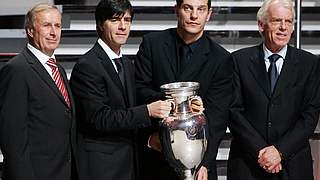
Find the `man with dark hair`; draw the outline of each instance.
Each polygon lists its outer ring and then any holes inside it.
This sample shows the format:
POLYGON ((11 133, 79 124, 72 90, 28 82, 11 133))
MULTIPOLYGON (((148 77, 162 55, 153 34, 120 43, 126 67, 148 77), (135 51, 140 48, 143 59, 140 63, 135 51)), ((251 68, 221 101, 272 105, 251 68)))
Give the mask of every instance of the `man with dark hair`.
POLYGON ((233 136, 228 163, 227 180, 313 180, 313 173, 311 151, 309 139, 313 133, 318 121, 320 108, 319 85, 320 76, 319 61, 318 57, 306 51, 292 47, 288 44, 294 29, 295 12, 292 0, 265 0, 257 14, 259 31, 263 37, 263 43, 252 47, 242 49, 233 53, 234 60, 233 97, 231 107, 230 129, 233 136))
MULTIPOLYGON (((183 5, 184 0, 176 0, 176 5, 177 7, 181 7, 182 3, 183 5)), ((211 0, 208 0, 207 3, 208 8, 211 8, 211 0)))
POLYGON ((25 28, 28 39, 28 44, 22 52, 7 63, 0 71, 0 146, 4 156, 3 173, 2 180, 71 180, 72 168, 75 168, 72 156, 76 157, 76 133, 74 107, 71 91, 68 85, 66 74, 62 67, 56 63, 54 52, 60 42, 62 24, 61 23, 61 15, 56 6, 48 4, 38 4, 31 9, 26 15, 25 28))
POLYGON ((171 108, 170 103, 162 101, 153 102, 146 105, 135 106, 135 90, 134 67, 133 62, 122 55, 121 46, 126 43, 130 30, 133 15, 131 3, 127 0, 101 0, 96 9, 96 27, 99 37, 94 47, 85 54, 77 63, 73 69, 70 82, 72 90, 74 94, 77 109, 79 149, 79 175, 81 180, 140 180, 137 176, 136 128, 149 127, 151 123, 150 116, 158 118, 162 118, 167 117, 171 108))
MULTIPOLYGON (((136 76, 138 99, 143 103, 147 103, 156 100, 165 99, 165 95, 160 92, 160 86, 167 83, 182 81, 195 81, 200 83, 200 88, 199 93, 203 100, 205 109, 204 112, 207 117, 207 123, 209 131, 208 136, 208 148, 205 154, 197 175, 197 179, 217 179, 216 165, 215 161, 219 144, 225 133, 227 124, 229 102, 231 95, 232 62, 230 54, 223 48, 212 40, 204 31, 205 24, 210 18, 212 13, 211 0, 177 0, 175 9, 178 20, 176 28, 165 30, 161 32, 151 33, 145 36, 140 46, 135 64, 136 66, 136 76)), ((141 140, 141 170, 146 171, 147 168, 150 173, 145 173, 143 179, 147 180, 170 179, 179 179, 158 152, 154 150, 160 150, 157 128, 156 124, 153 128, 147 128, 141 131, 139 140, 141 140), (147 148, 148 143, 153 148, 147 148)))

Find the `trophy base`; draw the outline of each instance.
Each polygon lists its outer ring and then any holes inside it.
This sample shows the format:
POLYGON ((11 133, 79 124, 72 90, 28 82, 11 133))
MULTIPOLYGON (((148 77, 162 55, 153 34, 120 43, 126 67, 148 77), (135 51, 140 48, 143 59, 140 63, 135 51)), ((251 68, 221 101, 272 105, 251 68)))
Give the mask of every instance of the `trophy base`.
POLYGON ((192 170, 185 170, 184 173, 184 179, 182 180, 195 180, 195 178, 191 171, 192 170))

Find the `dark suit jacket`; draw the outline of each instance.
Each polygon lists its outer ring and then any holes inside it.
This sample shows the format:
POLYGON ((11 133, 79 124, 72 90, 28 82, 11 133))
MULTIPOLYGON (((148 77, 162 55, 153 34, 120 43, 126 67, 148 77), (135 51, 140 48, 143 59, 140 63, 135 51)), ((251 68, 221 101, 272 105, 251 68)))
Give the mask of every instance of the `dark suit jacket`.
POLYGON ((319 115, 320 102, 318 89, 319 83, 319 63, 317 57, 305 51, 288 46, 287 52, 281 72, 273 94, 270 94, 270 87, 266 70, 262 45, 243 49, 233 53, 235 69, 234 72, 234 87, 233 100, 231 108, 232 120, 231 118, 230 129, 234 137, 232 142, 228 165, 228 180, 243 180, 266 179, 272 179, 277 177, 281 179, 298 180, 312 180, 312 161, 308 139, 313 133, 316 126, 319 115), (257 163, 257 158, 259 150, 270 145, 274 145, 283 155, 283 159, 282 163, 284 170, 277 175, 272 175, 265 172, 257 163))
POLYGON ((71 100, 71 110, 67 105, 53 80, 37 58, 26 48, 21 53, 8 62, 6 66, 1 69, 0 76, 0 143, 4 158, 4 165, 3 180, 70 180, 71 176, 71 147, 75 148, 75 124, 73 102, 72 95, 68 83, 66 75, 62 67, 58 65, 60 73, 62 76, 71 100))
POLYGON ((80 179, 87 180, 107 180, 105 179, 129 180, 134 179, 136 167, 135 136, 135 128, 150 126, 150 121, 146 105, 135 106, 135 94, 134 67, 131 61, 123 56, 123 67, 125 74, 126 88, 122 87, 119 77, 111 61, 100 45, 97 42, 92 49, 83 56, 74 67, 71 77, 70 83, 74 95, 77 108, 77 116, 79 124, 80 179))
MULTIPOLYGON (((199 93, 204 102, 205 112, 209 129, 209 145, 202 164, 211 169, 210 178, 216 180, 216 167, 215 160, 219 144, 226 130, 228 115, 229 100, 231 96, 232 60, 230 54, 224 49, 213 41, 204 32, 204 42, 199 45, 193 54, 190 64, 181 74, 179 73, 178 50, 175 44, 177 37, 176 29, 169 29, 162 32, 152 33, 145 36, 138 52, 136 63, 136 76, 138 99, 144 102, 148 102, 159 99, 164 99, 164 95, 160 91, 160 86, 167 83, 183 81, 193 81, 201 83, 199 93)), ((160 163, 150 161, 148 165, 148 160, 152 160, 152 157, 144 158, 144 168, 152 168, 157 177, 161 175, 155 166, 160 163)), ((142 144, 146 147, 147 138, 150 134, 146 133, 145 138, 141 138, 142 144)), ((146 151, 152 151, 144 147, 142 158, 146 155, 146 151)))

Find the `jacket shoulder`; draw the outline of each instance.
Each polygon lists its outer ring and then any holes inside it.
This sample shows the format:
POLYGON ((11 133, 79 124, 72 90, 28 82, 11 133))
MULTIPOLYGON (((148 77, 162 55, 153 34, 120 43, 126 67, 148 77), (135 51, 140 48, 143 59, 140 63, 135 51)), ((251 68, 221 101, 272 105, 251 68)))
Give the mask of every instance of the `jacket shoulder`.
POLYGON ((213 51, 211 52, 215 52, 226 56, 230 56, 230 52, 226 50, 226 49, 216 42, 211 38, 207 35, 206 36, 207 41, 208 40, 210 48, 209 46, 209 48, 213 51))
POLYGON ((171 29, 167 29, 162 31, 156 32, 152 32, 145 35, 143 37, 144 40, 149 40, 153 42, 160 42, 166 40, 170 37, 173 36, 176 30, 177 29, 173 28, 171 29))
POLYGON ((233 57, 234 56, 236 57, 239 56, 249 56, 253 54, 254 53, 258 53, 259 49, 259 46, 252 46, 250 47, 242 48, 235 51, 231 53, 233 57))
POLYGON ((15 69, 19 69, 21 70, 26 68, 27 67, 26 64, 27 64, 26 57, 24 54, 24 52, 22 52, 16 55, 16 56, 12 58, 6 63, 4 67, 9 67, 15 69))
POLYGON ((291 47, 290 46, 291 52, 292 50, 295 55, 295 57, 297 57, 305 62, 308 61, 317 62, 319 61, 319 57, 316 55, 312 54, 312 53, 305 50, 296 48, 295 47, 291 47))

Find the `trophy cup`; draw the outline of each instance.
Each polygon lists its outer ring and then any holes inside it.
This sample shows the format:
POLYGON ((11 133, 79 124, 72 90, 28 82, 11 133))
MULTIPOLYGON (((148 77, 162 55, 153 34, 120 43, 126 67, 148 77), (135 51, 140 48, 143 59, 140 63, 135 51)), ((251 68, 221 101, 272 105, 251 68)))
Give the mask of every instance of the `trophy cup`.
POLYGON ((160 124, 160 139, 164 155, 169 163, 184 180, 195 180, 195 172, 203 157, 207 144, 205 127, 206 123, 206 118, 202 112, 194 112, 191 107, 192 102, 200 102, 202 106, 202 101, 200 97, 196 95, 200 84, 196 82, 177 82, 163 85, 159 88, 165 93, 168 100, 172 105, 172 110, 169 115, 169 117, 163 120, 160 124))

